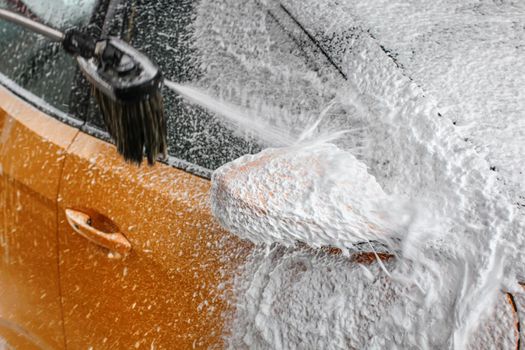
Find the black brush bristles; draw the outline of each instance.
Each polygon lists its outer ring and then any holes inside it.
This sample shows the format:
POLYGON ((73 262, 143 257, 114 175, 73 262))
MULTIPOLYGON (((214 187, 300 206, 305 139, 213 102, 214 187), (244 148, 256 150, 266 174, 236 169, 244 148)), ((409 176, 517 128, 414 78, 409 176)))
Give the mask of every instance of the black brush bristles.
POLYGON ((134 101, 126 101, 116 100, 99 90, 93 85, 93 94, 99 106, 109 134, 113 138, 118 152, 123 156, 125 160, 133 163, 140 164, 145 154, 149 165, 153 165, 159 155, 165 155, 167 150, 166 137, 166 123, 163 106, 162 97, 160 91, 156 91, 134 101))
POLYGON ((92 86, 92 93, 98 103, 108 132, 114 141, 118 152, 129 162, 141 164, 145 154, 149 165, 153 165, 159 154, 166 155, 167 147, 167 125, 164 113, 161 91, 163 84, 163 78, 158 66, 142 53, 123 41, 117 38, 110 37, 96 42, 93 57, 89 58, 77 57, 77 61, 82 72, 92 86))

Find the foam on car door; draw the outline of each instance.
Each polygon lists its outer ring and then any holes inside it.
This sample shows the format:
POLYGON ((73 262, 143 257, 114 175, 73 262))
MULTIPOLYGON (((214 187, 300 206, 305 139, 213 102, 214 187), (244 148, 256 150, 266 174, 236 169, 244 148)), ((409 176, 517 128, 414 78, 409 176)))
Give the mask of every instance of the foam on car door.
POLYGON ((206 348, 213 345, 220 345, 224 322, 224 312, 228 310, 228 305, 223 298, 228 289, 228 281, 246 249, 238 240, 222 231, 213 223, 208 206, 209 181, 161 163, 153 167, 143 165, 139 167, 125 163, 111 145, 86 134, 79 133, 68 151, 60 190, 59 213, 60 268, 67 346, 72 349, 93 348, 100 349, 135 348, 206 348), (90 240, 86 222, 97 232, 119 233, 132 244, 128 257, 120 258, 97 239, 90 240), (71 213, 75 213, 84 226, 83 232, 77 227, 71 213), (83 220, 82 212, 91 218, 83 220))
POLYGON ((4 339, 12 348, 23 349, 58 349, 64 346, 58 272, 57 239, 57 199, 60 175, 65 157, 65 152, 78 130, 68 126, 36 109, 4 88, 0 87, 0 301, 0 339, 4 339))

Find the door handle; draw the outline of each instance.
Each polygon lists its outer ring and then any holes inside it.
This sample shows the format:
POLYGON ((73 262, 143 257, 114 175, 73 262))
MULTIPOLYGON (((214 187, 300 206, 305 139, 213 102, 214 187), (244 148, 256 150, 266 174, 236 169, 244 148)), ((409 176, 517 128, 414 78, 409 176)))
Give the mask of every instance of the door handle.
POLYGON ((123 257, 127 256, 131 250, 131 244, 121 232, 104 232, 95 228, 91 224, 92 221, 90 216, 85 213, 71 209, 66 209, 65 212, 68 223, 73 229, 77 233, 88 240, 111 251, 119 254, 123 257))

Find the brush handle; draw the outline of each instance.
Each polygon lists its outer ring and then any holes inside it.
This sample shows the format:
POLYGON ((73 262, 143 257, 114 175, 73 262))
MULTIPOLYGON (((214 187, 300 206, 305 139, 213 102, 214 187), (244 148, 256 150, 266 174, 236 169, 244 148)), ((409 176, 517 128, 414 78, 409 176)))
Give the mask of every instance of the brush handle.
POLYGON ((36 33, 40 34, 44 36, 53 41, 62 42, 64 38, 64 34, 61 32, 53 28, 40 23, 30 19, 24 16, 5 9, 0 9, 0 18, 21 26, 36 33))

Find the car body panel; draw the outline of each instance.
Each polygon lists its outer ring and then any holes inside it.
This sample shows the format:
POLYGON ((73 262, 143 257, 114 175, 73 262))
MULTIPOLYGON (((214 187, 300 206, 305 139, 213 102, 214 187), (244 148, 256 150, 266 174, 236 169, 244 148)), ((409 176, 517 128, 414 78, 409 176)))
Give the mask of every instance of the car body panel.
POLYGON ((79 131, 58 121, 35 108, 3 87, 0 87, 0 163, 1 167, 0 198, 2 208, 0 216, 0 335, 14 348, 27 348, 32 344, 41 348, 62 348, 64 344, 60 297, 57 246, 57 219, 56 202, 63 163, 65 159, 65 151, 79 131))
POLYGON ((76 349, 92 347, 98 349, 131 348, 198 348, 221 347, 225 313, 229 307, 223 298, 229 278, 248 250, 248 246, 223 231, 213 222, 208 205, 209 181, 161 163, 151 167, 144 164, 140 167, 124 162, 112 145, 80 132, 68 151, 60 190, 59 213, 60 266, 67 348, 76 349), (96 245, 76 233, 67 222, 65 209, 72 209, 89 214, 92 218, 92 225, 104 232, 120 232, 131 242, 132 250, 126 258, 115 258, 107 249, 96 245))

